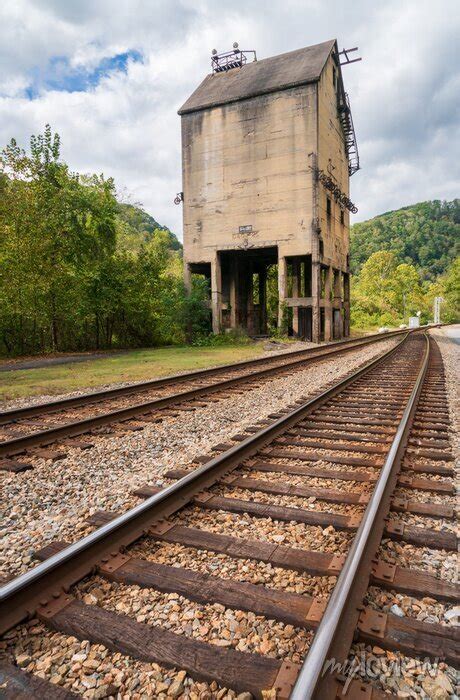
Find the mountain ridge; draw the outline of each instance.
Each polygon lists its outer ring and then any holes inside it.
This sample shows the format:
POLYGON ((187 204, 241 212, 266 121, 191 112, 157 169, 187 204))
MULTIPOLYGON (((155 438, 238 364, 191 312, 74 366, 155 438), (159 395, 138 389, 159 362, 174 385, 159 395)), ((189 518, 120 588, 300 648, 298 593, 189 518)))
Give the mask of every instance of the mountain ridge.
POLYGON ((116 218, 117 220, 117 244, 119 249, 135 253, 139 252, 142 245, 147 243, 154 238, 156 230, 166 231, 169 235, 170 248, 175 251, 182 251, 182 245, 175 234, 167 227, 160 224, 148 213, 139 205, 127 203, 122 203, 118 202, 116 218))
POLYGON ((350 232, 350 251, 351 273, 358 274, 366 260, 374 253, 380 250, 394 251, 400 262, 413 264, 423 280, 432 281, 445 272, 460 252, 460 199, 456 198, 451 201, 432 200, 418 203, 382 213, 368 220, 354 224, 350 232))

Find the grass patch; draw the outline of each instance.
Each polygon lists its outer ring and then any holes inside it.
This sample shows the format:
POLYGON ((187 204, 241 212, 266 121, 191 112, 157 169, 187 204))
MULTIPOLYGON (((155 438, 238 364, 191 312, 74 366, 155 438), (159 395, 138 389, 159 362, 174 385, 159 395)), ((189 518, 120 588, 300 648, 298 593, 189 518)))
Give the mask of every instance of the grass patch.
POLYGON ((141 381, 183 372, 255 358, 263 354, 263 343, 252 344, 208 347, 173 347, 130 351, 121 355, 110 356, 95 360, 51 366, 41 368, 0 372, 0 401, 39 395, 56 395, 82 389, 92 389, 111 383, 141 381))

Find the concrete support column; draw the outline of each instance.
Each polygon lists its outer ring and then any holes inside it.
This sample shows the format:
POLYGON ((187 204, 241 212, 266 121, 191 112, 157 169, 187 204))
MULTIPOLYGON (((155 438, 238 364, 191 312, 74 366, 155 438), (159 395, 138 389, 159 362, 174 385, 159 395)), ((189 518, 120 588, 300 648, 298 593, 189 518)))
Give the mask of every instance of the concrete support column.
POLYGON ((261 268, 259 274, 259 298, 260 308, 261 330, 261 334, 267 333, 267 318, 266 295, 266 290, 267 270, 265 266, 261 268))
MULTIPOLYGON (((293 281, 292 298, 299 298, 300 294, 301 272, 301 268, 300 261, 296 259, 293 262, 293 281)), ((293 307, 293 316, 292 320, 293 328, 293 332, 295 336, 299 335, 299 307, 293 307)))
POLYGON ((222 290, 221 265, 219 256, 217 253, 211 263, 211 297, 212 319, 212 327, 213 333, 219 333, 221 329, 221 318, 222 290))
POLYGON ((343 273, 343 279, 344 299, 343 304, 344 324, 343 333, 346 338, 350 335, 350 282, 349 273, 343 273))
POLYGON ((248 335, 252 336, 255 332, 254 317, 253 287, 253 265, 252 261, 248 261, 247 272, 246 270, 247 286, 247 327, 248 335))
POLYGON ((184 264, 184 272, 183 270, 184 278, 184 284, 188 295, 189 294, 190 294, 192 287, 192 275, 190 266, 186 261, 184 264))
MULTIPOLYGON (((183 275, 184 273, 184 283, 187 295, 191 294, 192 286, 192 275, 190 265, 185 261, 183 275)), ((192 326, 191 319, 187 317, 185 321, 185 327, 186 341, 190 343, 192 340, 192 326)))
POLYGON ((279 297, 278 320, 278 328, 282 328, 284 319, 283 308, 283 303, 287 296, 287 261, 284 256, 280 256, 278 251, 278 293, 279 297))
POLYGON ((311 275, 311 283, 313 304, 312 307, 312 342, 316 343, 320 342, 320 309, 321 287, 321 282, 320 271, 321 273, 320 263, 315 261, 316 262, 312 262, 311 275))
POLYGON ((325 308, 325 317, 324 340, 327 342, 333 339, 332 327, 333 321, 332 315, 333 316, 331 299, 332 287, 332 280, 333 270, 329 265, 326 270, 325 281, 324 306, 325 308))
POLYGON ((230 327, 234 330, 237 326, 237 317, 238 295, 238 270, 236 261, 233 257, 230 264, 230 277, 229 292, 230 314, 230 327))

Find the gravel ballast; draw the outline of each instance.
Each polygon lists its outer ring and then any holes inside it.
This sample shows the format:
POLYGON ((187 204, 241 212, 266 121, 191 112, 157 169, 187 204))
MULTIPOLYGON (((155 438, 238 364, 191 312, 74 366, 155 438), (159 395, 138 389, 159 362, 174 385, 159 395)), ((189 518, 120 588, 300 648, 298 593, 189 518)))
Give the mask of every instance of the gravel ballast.
MULTIPOLYGON (((446 663, 427 659, 420 661, 397 652, 386 651, 376 646, 361 644, 354 645, 349 660, 351 665, 347 676, 358 677, 380 689, 404 698, 420 698, 424 700, 453 700, 459 697, 458 672, 446 663)), ((376 610, 424 622, 458 627, 460 616, 460 607, 438 601, 429 597, 415 597, 373 587, 368 588, 365 603, 376 610)), ((385 560, 416 571, 422 571, 452 583, 458 583, 458 553, 419 547, 405 543, 383 539, 377 556, 385 560)), ((446 377, 446 384, 451 422, 449 440, 455 462, 444 462, 445 466, 457 465, 455 481, 458 489, 458 462, 460 454, 459 407, 459 347, 447 334, 444 328, 430 330, 437 342, 443 359, 446 377)), ((398 514, 398 519, 414 526, 453 532, 458 531, 458 518, 448 519, 437 519, 409 514, 398 514)), ((457 502, 455 497, 427 492, 398 489, 396 495, 404 495, 409 499, 455 506, 457 502)), ((440 476, 423 474, 423 478, 440 481, 440 476)), ((419 459, 418 464, 430 463, 419 459)))
POLYGON ((131 490, 156 479, 169 469, 184 467, 215 444, 226 441, 230 435, 243 431, 248 426, 304 396, 313 396, 326 386, 394 346, 396 339, 388 340, 348 353, 342 357, 328 360, 287 377, 278 377, 258 388, 226 398, 191 412, 185 411, 158 424, 146 424, 143 431, 116 437, 91 437, 94 447, 85 451, 67 447, 68 457, 56 462, 35 458, 33 470, 17 474, 2 472, 2 506, 4 515, 4 534, 0 545, 1 577, 20 574, 33 566, 32 552, 45 544, 57 539, 74 541, 88 533, 87 518, 98 510, 125 511, 139 502, 130 495, 131 490))
MULTIPOLYGON (((389 340, 377 346, 325 363, 288 377, 275 379, 262 387, 177 416, 137 433, 115 438, 94 439, 95 447, 89 451, 69 450, 69 457, 54 464, 36 459, 34 471, 5 478, 11 503, 8 537, 14 548, 3 552, 6 571, 16 573, 32 566, 31 551, 54 539, 74 540, 89 531, 85 519, 97 509, 122 511, 140 502, 129 491, 143 484, 164 480, 165 470, 184 467, 215 445, 303 396, 312 395, 395 342, 389 340), (26 521, 31 513, 32 525, 26 521)), ((237 694, 213 684, 197 683, 182 670, 168 670, 155 664, 144 664, 92 644, 47 631, 40 622, 33 621, 12 632, 6 643, 6 650, 20 666, 88 698, 144 698, 210 700, 217 698, 251 699, 248 693, 237 694)), ((246 612, 192 602, 180 596, 107 581, 94 577, 80 583, 73 592, 86 603, 127 615, 143 623, 164 627, 177 634, 243 651, 301 663, 312 639, 311 632, 246 612)), ((335 577, 312 577, 251 560, 237 560, 224 555, 141 539, 129 550, 132 555, 233 580, 246 581, 296 593, 328 597, 336 581, 335 577)), ((346 553, 353 535, 337 531, 332 527, 318 527, 220 511, 208 512, 192 506, 172 517, 173 521, 221 533, 319 551, 346 553)), ((411 676, 412 660, 383 650, 356 645, 353 650, 356 655, 376 658, 379 687, 398 693, 400 697, 452 697, 454 683, 453 668, 441 663, 435 671, 435 681, 429 672, 411 676), (402 662, 404 673, 395 686, 386 666, 392 660, 402 662), (433 695, 444 687, 448 695, 433 695)), ((395 596, 372 587, 368 593, 368 604, 385 611, 396 603, 406 615, 427 621, 436 616, 445 624, 455 624, 444 617, 452 607, 404 596, 395 596)), ((362 513, 362 506, 342 506, 317 499, 290 498, 221 485, 219 492, 228 496, 344 514, 362 513)), ((372 484, 311 478, 252 472, 250 477, 308 486, 327 485, 345 490, 372 491, 372 484)), ((412 548, 414 555, 437 556, 440 564, 452 559, 444 553, 412 548)), ((317 464, 340 470, 340 466, 321 461, 317 464)), ((390 542, 403 550, 398 556, 405 557, 405 546, 390 542)), ((276 696, 269 692, 263 698, 273 700, 276 696)), ((355 675, 368 679, 359 669, 355 675)), ((415 521, 421 525, 425 519, 416 517, 415 521)))

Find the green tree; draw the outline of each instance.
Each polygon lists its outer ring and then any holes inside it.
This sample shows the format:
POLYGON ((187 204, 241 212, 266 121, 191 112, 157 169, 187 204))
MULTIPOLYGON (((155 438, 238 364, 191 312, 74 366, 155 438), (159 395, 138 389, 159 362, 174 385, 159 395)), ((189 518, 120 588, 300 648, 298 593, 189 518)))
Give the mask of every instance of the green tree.
POLYGON ((377 251, 371 255, 363 266, 360 274, 353 277, 351 286, 352 296, 351 312, 353 325, 361 327, 395 324, 408 321, 408 317, 423 308, 423 292, 418 273, 414 266, 404 263, 398 265, 398 260, 396 254, 390 251, 377 251))
POLYGON ((431 320, 433 316, 434 297, 438 296, 442 297, 444 301, 441 306, 441 321, 448 323, 456 322, 460 321, 460 257, 457 257, 452 263, 444 275, 440 276, 436 281, 428 286, 424 298, 424 317, 431 320))
POLYGON ((44 134, 31 137, 29 155, 13 139, 1 153, 0 160, 3 184, 3 194, 0 212, 2 275, 0 280, 2 300, 5 304, 3 312, 3 338, 7 348, 16 345, 21 352, 33 350, 38 332, 43 348, 65 349, 74 334, 80 303, 81 281, 80 270, 96 266, 115 246, 115 201, 113 180, 95 176, 84 178, 70 172, 67 166, 60 161, 60 140, 47 124, 44 134))

